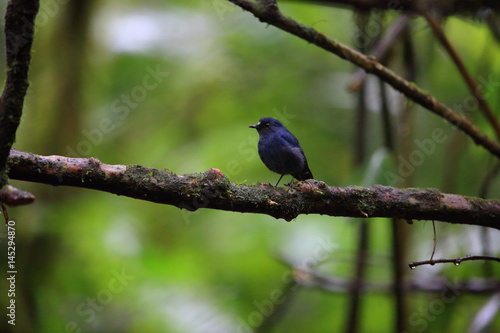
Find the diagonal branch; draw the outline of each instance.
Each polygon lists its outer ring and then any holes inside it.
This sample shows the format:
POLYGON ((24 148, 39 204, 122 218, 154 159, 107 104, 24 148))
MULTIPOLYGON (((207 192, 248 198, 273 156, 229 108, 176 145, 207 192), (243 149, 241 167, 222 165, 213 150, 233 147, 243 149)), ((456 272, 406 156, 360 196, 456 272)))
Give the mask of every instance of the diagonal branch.
POLYGON ((445 49, 455 64, 468 87, 472 95, 477 101, 480 109, 494 130, 498 141, 500 141, 500 124, 486 100, 486 99, 479 86, 469 73, 459 55, 446 36, 439 23, 432 15, 424 12, 422 14, 425 18, 439 41, 445 49))
POLYGON ((477 225, 500 229, 500 200, 488 200, 442 193, 435 189, 421 189, 415 188, 401 189, 378 185, 367 188, 352 186, 344 188, 329 187, 323 182, 312 180, 297 183, 293 191, 283 188, 276 188, 268 184, 246 185, 234 185, 218 169, 211 169, 202 174, 178 175, 166 170, 162 171, 137 165, 111 165, 105 164, 94 158, 71 158, 60 156, 43 156, 12 150, 9 159, 9 178, 40 183, 88 188, 148 201, 170 205, 194 211, 200 208, 208 208, 228 211, 265 214, 290 221, 301 214, 320 214, 334 216, 365 217, 392 217, 410 220, 435 220, 453 223, 477 225))
POLYGON ((432 5, 432 9, 444 15, 461 14, 467 14, 475 16, 477 12, 486 8, 496 11, 500 10, 500 2, 496 0, 477 0, 473 1, 469 0, 448 0, 446 1, 412 0, 330 0, 299 0, 300 2, 326 4, 324 5, 347 6, 354 9, 363 11, 376 9, 381 10, 397 10, 405 12, 418 12, 423 8, 427 8, 432 5))
POLYGON ((373 57, 369 57, 354 50, 345 45, 334 40, 315 30, 281 14, 276 6, 268 6, 263 2, 255 2, 247 0, 227 0, 254 14, 260 21, 265 22, 299 37, 362 68, 369 73, 376 75, 402 93, 408 98, 441 117, 445 119, 468 135, 477 144, 482 146, 492 154, 500 158, 500 143, 493 140, 481 131, 466 118, 454 112, 453 110, 419 88, 415 84, 405 80, 386 67, 381 64, 373 57))

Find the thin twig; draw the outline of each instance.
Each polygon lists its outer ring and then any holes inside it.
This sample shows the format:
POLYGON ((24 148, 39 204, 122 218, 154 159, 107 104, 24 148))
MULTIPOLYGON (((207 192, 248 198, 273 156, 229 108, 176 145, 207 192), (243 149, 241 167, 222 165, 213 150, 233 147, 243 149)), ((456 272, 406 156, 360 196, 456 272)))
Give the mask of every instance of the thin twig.
MULTIPOLYGON (((490 293, 499 289, 500 283, 498 279, 479 279, 475 278, 468 281, 458 282, 447 281, 441 278, 418 278, 411 280, 406 280, 402 285, 403 290, 409 292, 428 292, 430 293, 441 292, 445 289, 451 289, 461 291, 466 291, 472 293, 490 293)), ((303 277, 295 280, 298 284, 306 288, 316 288, 333 293, 344 293, 351 288, 352 280, 330 276, 320 272, 316 269, 302 265, 295 265, 290 262, 282 262, 287 265, 294 268, 297 273, 296 276, 303 277)), ((366 292, 386 293, 393 292, 392 283, 366 282, 360 287, 366 292)))
POLYGON ((456 265, 456 266, 460 265, 461 262, 468 261, 476 261, 480 260, 493 261, 500 262, 500 257, 489 256, 479 255, 469 255, 467 256, 458 258, 450 259, 439 259, 427 260, 423 261, 411 262, 409 265, 410 268, 413 269, 418 266, 425 265, 434 265, 438 263, 452 263, 456 265))
POLYGON ((368 72, 379 77, 409 98, 434 113, 445 119, 468 135, 477 144, 482 146, 495 156, 500 158, 500 143, 493 140, 480 130, 465 117, 456 113, 450 108, 437 100, 412 83, 405 80, 386 67, 381 64, 375 59, 360 53, 347 46, 332 39, 312 28, 304 25, 288 17, 282 15, 277 8, 271 7, 267 7, 261 4, 248 0, 227 0, 252 13, 261 21, 277 27, 292 34, 297 36, 362 68, 368 72))
POLYGON ((486 100, 486 99, 478 85, 469 73, 459 55, 446 36, 437 20, 429 13, 423 12, 422 14, 426 19, 435 35, 447 52, 453 61, 467 85, 472 95, 477 101, 480 109, 494 130, 498 140, 500 141, 500 124, 486 100))
POLYGON ((3 202, 0 201, 0 205, 2 212, 2 216, 3 214, 5 221, 6 226, 10 220, 8 212, 6 206, 3 202))
POLYGON ((434 255, 436 250, 437 244, 436 231, 435 222, 433 219, 432 223, 433 229, 433 248, 431 256, 429 261, 432 262, 433 262, 434 255))

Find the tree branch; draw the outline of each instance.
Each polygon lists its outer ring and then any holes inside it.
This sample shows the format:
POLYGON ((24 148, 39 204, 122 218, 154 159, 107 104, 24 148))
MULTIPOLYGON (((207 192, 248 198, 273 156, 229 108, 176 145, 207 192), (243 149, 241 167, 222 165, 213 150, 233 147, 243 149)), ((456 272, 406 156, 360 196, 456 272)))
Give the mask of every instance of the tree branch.
POLYGON ((481 131, 466 118, 456 113, 451 109, 428 94, 414 84, 405 80, 378 62, 375 58, 367 56, 352 49, 345 45, 330 38, 310 27, 304 25, 288 17, 283 16, 275 6, 267 6, 263 3, 246 0, 227 0, 254 14, 261 21, 277 27, 301 38, 362 68, 369 73, 376 75, 409 98, 432 112, 445 119, 468 135, 477 144, 482 146, 495 156, 500 158, 500 143, 493 140, 481 131))
POLYGON ((448 39, 436 18, 434 18, 432 14, 426 13, 422 13, 423 16, 427 21, 434 33, 436 37, 449 55, 452 60, 459 71, 473 97, 477 100, 480 109, 494 130, 498 141, 500 141, 500 124, 493 111, 490 107, 486 99, 479 86, 469 73, 458 53, 448 39))
MULTIPOLYGON (((410 292, 426 292, 430 293, 443 292, 443 290, 451 290, 470 293, 487 294, 497 291, 500 286, 500 282, 496 279, 472 279, 468 281, 458 282, 452 282, 437 278, 416 278, 405 282, 403 285, 404 290, 410 292)), ((302 265, 294 265, 290 268, 294 271, 294 280, 300 285, 307 288, 316 288, 333 293, 343 293, 348 290, 352 284, 352 281, 323 274, 313 268, 302 265)), ((372 283, 366 282, 361 287, 364 292, 369 292, 386 293, 392 290, 391 284, 381 283, 372 283)))
POLYGON ((276 188, 268 184, 246 185, 238 185, 231 183, 218 169, 211 169, 204 173, 187 175, 178 175, 166 170, 162 171, 137 165, 111 165, 105 164, 94 158, 70 158, 56 155, 44 156, 18 151, 13 149, 8 160, 10 169, 9 177, 13 179, 56 185, 61 185, 87 188, 178 207, 194 211, 200 208, 208 208, 229 211, 265 214, 290 221, 301 214, 320 214, 334 216, 365 217, 394 217, 409 220, 435 220, 453 223, 477 225, 500 229, 500 200, 488 200, 442 193, 435 189, 420 189, 416 188, 400 189, 378 185, 367 188, 352 186, 344 188, 329 187, 323 182, 312 180, 298 182, 292 191, 285 188, 276 188))
POLYGON ((424 0, 400 0, 396 1, 392 0, 297 0, 301 2, 307 2, 331 5, 337 5, 350 7, 354 9, 363 11, 375 9, 382 10, 396 10, 417 13, 420 9, 428 7, 431 5, 434 10, 443 15, 462 14, 470 14, 474 15, 479 11, 488 8, 496 11, 500 10, 500 2, 495 0, 475 0, 477 1, 463 0, 432 1, 424 0))
POLYGON ((34 22, 39 6, 39 0, 11 0, 8 4, 5 16, 5 29, 6 63, 7 67, 6 80, 3 92, 0 98, 0 188, 4 186, 7 182, 7 178, 5 170, 7 160, 11 148, 15 140, 15 135, 21 119, 23 107, 24 99, 28 86, 28 74, 31 58, 30 52, 33 40, 34 30, 34 22))
POLYGON ((461 262, 468 261, 495 261, 500 262, 500 257, 489 256, 481 255, 469 255, 467 256, 458 258, 448 259, 433 259, 415 262, 411 262, 409 265, 410 268, 413 269, 418 266, 425 265, 434 265, 437 263, 454 263, 457 267, 461 262))

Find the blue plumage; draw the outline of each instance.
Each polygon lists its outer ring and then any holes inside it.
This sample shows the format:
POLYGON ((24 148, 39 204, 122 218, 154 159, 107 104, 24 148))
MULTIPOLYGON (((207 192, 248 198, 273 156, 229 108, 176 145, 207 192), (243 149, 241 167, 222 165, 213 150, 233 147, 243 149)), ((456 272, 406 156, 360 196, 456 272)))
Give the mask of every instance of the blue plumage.
POLYGON ((277 186, 282 177, 287 174, 291 174, 296 180, 304 180, 314 178, 310 170, 304 153, 298 141, 294 135, 288 131, 284 125, 278 120, 271 118, 261 118, 257 124, 248 127, 257 129, 260 138, 258 145, 258 149, 260 157, 264 164, 272 171, 281 175, 276 185, 277 186))

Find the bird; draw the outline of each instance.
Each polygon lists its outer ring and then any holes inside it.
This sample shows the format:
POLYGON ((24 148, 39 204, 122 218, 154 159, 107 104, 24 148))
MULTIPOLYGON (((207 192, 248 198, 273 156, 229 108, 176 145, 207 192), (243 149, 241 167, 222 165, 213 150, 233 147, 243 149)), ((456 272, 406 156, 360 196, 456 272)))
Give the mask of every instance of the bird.
POLYGON ((256 125, 251 125, 248 127, 257 129, 259 135, 258 150, 259 155, 262 161, 266 166, 270 170, 281 175, 275 186, 276 188, 283 177, 288 174, 292 175, 292 179, 289 185, 291 189, 293 183, 293 179, 304 180, 313 178, 312 172, 310 171, 306 157, 296 137, 277 119, 267 117, 260 119, 256 125))

